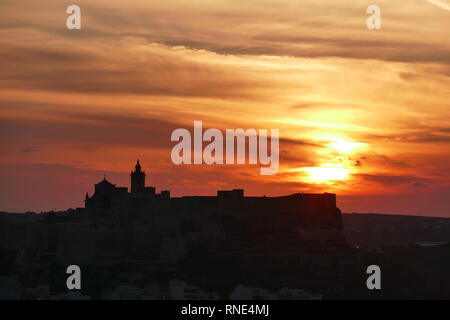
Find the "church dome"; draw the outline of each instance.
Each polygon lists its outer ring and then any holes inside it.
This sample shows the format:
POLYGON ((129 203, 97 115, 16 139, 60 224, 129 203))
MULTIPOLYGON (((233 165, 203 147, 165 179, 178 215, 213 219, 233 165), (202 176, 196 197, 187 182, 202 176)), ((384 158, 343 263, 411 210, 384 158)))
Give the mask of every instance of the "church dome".
POLYGON ((106 180, 106 176, 104 176, 104 179, 95 185, 98 186, 115 186, 115 185, 106 180))

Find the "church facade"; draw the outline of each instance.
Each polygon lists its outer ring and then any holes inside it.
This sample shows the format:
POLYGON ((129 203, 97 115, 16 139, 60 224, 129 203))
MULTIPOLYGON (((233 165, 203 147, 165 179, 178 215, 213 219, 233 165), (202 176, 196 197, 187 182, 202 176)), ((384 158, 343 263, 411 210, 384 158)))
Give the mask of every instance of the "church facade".
POLYGON ((118 187, 107 180, 105 178, 94 186, 94 192, 92 196, 86 193, 85 202, 85 209, 92 214, 105 215, 120 212, 128 211, 131 209, 141 209, 138 211, 141 211, 147 207, 153 202, 157 200, 170 199, 170 191, 162 191, 157 195, 155 187, 146 187, 146 173, 142 169, 142 168, 138 159, 134 171, 132 171, 130 175, 131 179, 131 189, 129 193, 127 187, 118 187))

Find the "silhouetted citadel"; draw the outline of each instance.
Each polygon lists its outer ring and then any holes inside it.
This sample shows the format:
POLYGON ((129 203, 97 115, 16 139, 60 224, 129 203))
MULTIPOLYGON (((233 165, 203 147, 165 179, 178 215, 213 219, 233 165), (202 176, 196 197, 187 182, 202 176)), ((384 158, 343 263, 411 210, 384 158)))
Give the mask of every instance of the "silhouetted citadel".
MULTIPOLYGON (((105 178, 96 184, 92 196, 86 194, 85 207, 58 212, 20 214, 0 213, 0 297, 13 294, 24 299, 70 298, 65 287, 66 276, 65 269, 68 265, 77 264, 83 269, 83 290, 77 297, 134 299, 239 298, 301 299, 369 297, 376 295, 365 288, 365 268, 372 263, 383 264, 389 270, 393 285, 406 278, 405 282, 391 288, 383 279, 383 297, 404 297, 405 291, 419 298, 423 288, 413 288, 408 277, 396 277, 408 274, 409 270, 397 269, 403 264, 397 259, 409 259, 417 261, 417 248, 405 255, 405 251, 396 252, 386 260, 380 252, 357 249, 359 235, 357 224, 351 224, 352 246, 347 243, 343 235, 342 215, 336 204, 336 196, 332 194, 309 194, 299 193, 278 197, 247 197, 241 189, 218 191, 216 196, 195 196, 171 197, 169 190, 157 192, 156 187, 146 187, 146 175, 138 160, 131 174, 131 188, 117 187, 105 178)), ((448 295, 448 291, 440 292, 440 283, 435 292, 439 297, 448 295)), ((448 258, 439 256, 440 263, 448 263, 448 258)), ((418 274, 414 269, 413 275, 417 278, 418 274)))
POLYGON ((250 220, 255 226, 250 228, 247 232, 256 231, 260 228, 266 235, 278 232, 277 227, 289 226, 296 228, 318 228, 329 231, 324 233, 324 237, 336 235, 342 227, 341 211, 336 207, 336 194, 308 194, 300 193, 279 197, 245 197, 243 189, 235 189, 228 191, 218 191, 216 196, 187 196, 179 198, 170 198, 170 191, 163 191, 156 193, 156 187, 146 187, 146 173, 143 171, 138 159, 134 170, 131 174, 131 192, 125 187, 117 187, 105 178, 95 185, 95 191, 91 198, 87 192, 85 200, 86 214, 92 218, 109 218, 130 221, 150 218, 155 224, 158 219, 164 220, 168 218, 172 220, 173 226, 180 222, 215 216, 222 217, 230 215, 230 219, 250 220))

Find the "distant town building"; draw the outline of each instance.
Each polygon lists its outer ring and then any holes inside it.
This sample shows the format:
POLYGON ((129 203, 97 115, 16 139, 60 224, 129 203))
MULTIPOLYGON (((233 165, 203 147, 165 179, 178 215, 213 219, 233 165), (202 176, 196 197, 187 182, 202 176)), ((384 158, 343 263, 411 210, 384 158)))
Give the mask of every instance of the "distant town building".
POLYGON ((237 285, 234 289, 230 294, 230 299, 233 300, 320 300, 323 298, 319 295, 316 295, 301 289, 291 289, 284 287, 277 292, 272 292, 267 289, 256 287, 248 287, 241 285, 237 285))

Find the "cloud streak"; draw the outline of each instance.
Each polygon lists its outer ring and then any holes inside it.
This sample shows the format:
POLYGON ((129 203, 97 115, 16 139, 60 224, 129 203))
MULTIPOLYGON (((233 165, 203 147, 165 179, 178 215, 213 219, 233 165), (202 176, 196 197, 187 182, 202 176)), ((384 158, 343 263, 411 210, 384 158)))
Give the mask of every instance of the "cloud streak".
POLYGON ((439 7, 450 11, 450 2, 447 0, 429 0, 427 1, 439 7))
MULTIPOLYGON (((365 26, 366 8, 364 1, 358 4, 340 0, 324 5, 316 1, 268 0, 258 1, 216 0, 195 3, 185 0, 169 0, 161 2, 127 1, 78 1, 82 11, 82 31, 72 32, 65 29, 65 9, 58 0, 0 2, 0 9, 4 16, 0 22, 0 142, 2 149, 0 180, 0 202, 10 206, 20 201, 21 185, 43 185, 39 194, 42 199, 49 199, 44 193, 62 189, 77 196, 54 205, 61 208, 82 199, 84 193, 106 170, 121 184, 126 186, 131 162, 138 157, 144 161, 156 186, 171 189, 176 194, 214 194, 216 188, 245 188, 249 194, 281 195, 292 192, 337 192, 340 196, 406 193, 446 189, 450 176, 448 158, 449 127, 448 90, 450 86, 450 46, 448 42, 450 25, 446 11, 436 9, 425 1, 410 2, 406 11, 402 2, 379 0, 383 8, 383 32, 369 32, 365 26), (281 167, 278 176, 262 178, 252 166, 213 167, 177 167, 170 163, 170 132, 176 128, 192 128, 193 120, 202 120, 207 128, 280 128, 281 167), (325 184, 309 183, 301 167, 342 166, 349 170, 349 179, 325 184), (348 155, 331 146, 333 141, 359 143, 367 147, 348 155), (46 181, 45 174, 57 177, 46 181)), ((30 187, 26 192, 31 200, 22 205, 27 208, 38 203, 30 187)))

